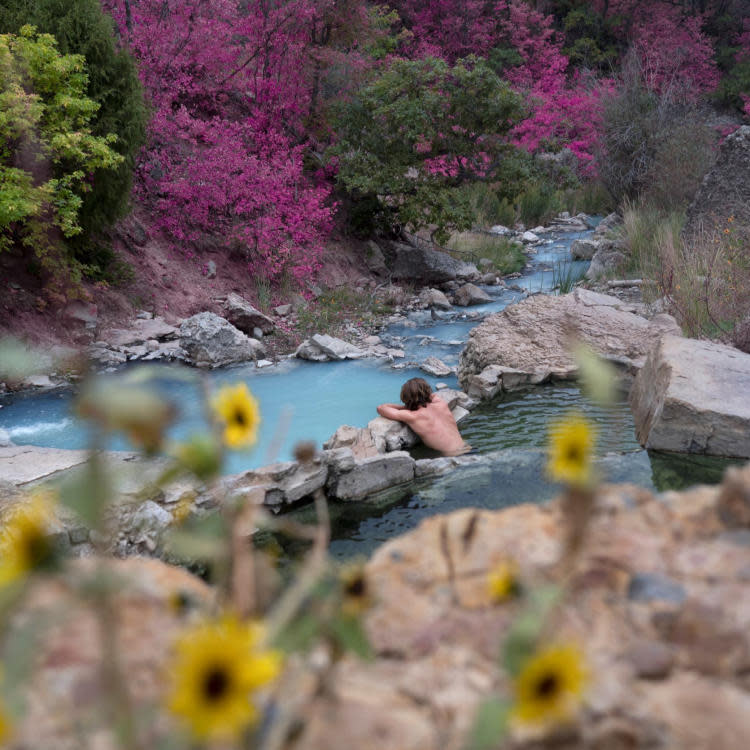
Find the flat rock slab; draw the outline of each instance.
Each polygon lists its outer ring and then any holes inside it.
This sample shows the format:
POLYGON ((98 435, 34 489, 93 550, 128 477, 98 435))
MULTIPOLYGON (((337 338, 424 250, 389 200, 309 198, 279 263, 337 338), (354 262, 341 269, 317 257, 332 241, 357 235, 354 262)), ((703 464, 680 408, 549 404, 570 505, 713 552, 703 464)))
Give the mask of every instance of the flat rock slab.
POLYGON ((643 368, 635 379, 630 398, 638 440, 646 449, 736 457, 750 457, 750 355, 728 346, 715 343, 666 335, 651 351, 643 368))
POLYGON ((42 448, 34 446, 11 446, 0 448, 0 479, 15 485, 22 485, 47 478, 58 473, 83 464, 87 459, 87 451, 50 448, 42 448))
POLYGON ((615 297, 578 289, 572 293, 562 296, 535 295, 507 308, 500 313, 491 316, 471 331, 469 340, 460 357, 458 376, 463 390, 473 397, 490 398, 500 390, 511 390, 531 384, 542 383, 552 379, 570 379, 576 377, 577 367, 570 355, 571 342, 578 340, 588 345, 601 356, 625 367, 632 375, 642 367, 655 340, 665 333, 680 335, 679 327, 670 315, 657 315, 651 321, 634 314, 630 306, 615 297))

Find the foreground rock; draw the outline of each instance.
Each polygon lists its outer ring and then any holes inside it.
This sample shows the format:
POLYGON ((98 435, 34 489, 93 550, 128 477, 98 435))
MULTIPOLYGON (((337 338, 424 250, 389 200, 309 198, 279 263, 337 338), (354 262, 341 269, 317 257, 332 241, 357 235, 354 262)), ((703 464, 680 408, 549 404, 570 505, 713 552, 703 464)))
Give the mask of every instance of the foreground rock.
MULTIPOLYGON (((738 500, 750 508, 750 469, 733 470, 722 487, 667 494, 659 498, 630 484, 601 489, 587 541, 554 630, 555 639, 576 643, 584 650, 591 678, 578 721, 561 732, 516 732, 503 747, 539 750, 597 750, 623 748, 638 750, 731 750, 750 746, 750 694, 747 690, 747 670, 750 657, 750 580, 747 575, 748 549, 743 543, 750 528, 750 515, 742 526, 724 512, 726 506, 738 500)), ((497 512, 468 509, 428 519, 415 530, 382 546, 365 568, 375 605, 366 616, 366 627, 377 656, 370 664, 347 658, 336 666, 329 695, 322 691, 304 708, 299 735, 288 745, 289 750, 348 750, 352 747, 376 747, 380 750, 459 750, 465 747, 479 705, 490 693, 510 694, 511 682, 499 666, 499 645, 521 610, 518 602, 491 603, 486 575, 496 565, 511 558, 517 563, 522 584, 560 583, 559 557, 566 521, 557 501, 546 506, 524 505, 497 512)))
POLYGON ((658 315, 650 321, 628 311, 632 308, 613 297, 577 288, 573 293, 562 296, 532 296, 490 317, 471 331, 469 340, 460 357, 458 375, 462 388, 472 398, 491 398, 502 390, 508 391, 554 379, 570 379, 576 377, 576 366, 569 354, 571 341, 575 339, 587 344, 606 359, 624 367, 627 372, 634 375, 643 365, 654 340, 665 333, 680 334, 679 327, 670 315, 658 315))
POLYGON ((194 366, 214 368, 236 363, 250 361, 265 357, 265 349, 260 342, 247 336, 225 319, 211 312, 202 312, 183 321, 180 327, 180 345, 184 351, 187 361, 194 366))
POLYGON ((738 226, 746 227, 750 225, 750 182, 747 177, 750 172, 750 125, 744 125, 726 138, 721 147, 716 163, 705 176, 687 212, 684 234, 689 238, 704 231, 721 230, 727 226, 727 221, 731 216, 738 226))
POLYGON ((646 448, 655 450, 750 458, 750 355, 728 346, 710 342, 666 336, 650 353, 644 366, 636 378, 630 396, 638 440, 646 448))
MULTIPOLYGON (((102 711, 101 656, 107 645, 102 637, 102 627, 91 606, 61 581, 48 580, 34 584, 27 594, 17 622, 33 611, 39 623, 39 612, 48 625, 37 642, 24 713, 14 728, 13 742, 6 747, 56 750, 74 750, 86 745, 84 734, 92 725, 92 717, 102 711)), ((112 635, 117 644, 121 670, 136 713, 150 711, 152 705, 163 703, 167 667, 174 641, 184 627, 186 613, 208 610, 214 594, 207 585, 184 570, 153 559, 132 558, 128 560, 80 560, 71 562, 68 577, 93 579, 96 564, 118 583, 118 593, 113 602, 111 616, 117 626, 112 635), (183 610, 173 605, 176 600, 188 603, 183 610)), ((89 746, 109 749, 119 746, 116 738, 103 729, 89 736, 89 746)), ((163 715, 159 722, 169 721, 163 715)))
POLYGON ((439 284, 454 280, 470 280, 479 277, 479 272, 475 265, 457 260, 444 252, 425 247, 418 247, 397 242, 393 247, 393 259, 391 267, 391 275, 394 280, 402 279, 424 285, 439 284))

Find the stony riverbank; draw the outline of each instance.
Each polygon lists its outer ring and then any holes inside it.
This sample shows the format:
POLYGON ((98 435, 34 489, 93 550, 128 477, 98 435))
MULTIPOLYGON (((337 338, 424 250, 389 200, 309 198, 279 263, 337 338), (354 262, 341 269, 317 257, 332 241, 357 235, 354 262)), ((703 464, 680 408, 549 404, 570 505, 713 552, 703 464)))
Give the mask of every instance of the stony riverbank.
MULTIPOLYGON (((750 655, 750 580, 747 538, 750 531, 750 468, 730 470, 721 486, 658 496, 630 484, 600 487, 587 539, 556 620, 555 637, 582 647, 590 677, 579 719, 556 732, 514 730, 509 746, 521 750, 626 748, 658 750, 734 750, 750 744, 748 674, 750 655)), ((383 750, 458 750, 465 746, 479 703, 491 694, 506 694, 512 686, 498 665, 498 646, 521 610, 523 600, 492 602, 487 575, 501 561, 514 560, 524 587, 561 582, 560 552, 567 519, 557 499, 544 506, 525 505, 494 512, 467 509, 429 519, 412 532, 383 545, 364 568, 371 605, 364 622, 375 653, 370 663, 347 657, 333 665, 324 647, 288 663, 291 694, 278 693, 284 710, 294 712, 294 730, 282 746, 289 750, 377 747, 383 750)), ((69 591, 52 581, 36 585, 25 605, 64 608, 68 615, 40 645, 30 680, 28 710, 17 730, 17 742, 58 750, 76 747, 75 721, 96 705, 100 630, 88 609, 72 605, 69 591)), ((131 582, 114 601, 122 673, 137 710, 160 699, 169 645, 186 617, 172 602, 187 601, 192 614, 211 607, 212 590, 184 571, 154 560, 135 558, 107 563, 113 574, 131 582)), ((76 570, 92 561, 76 561, 76 570)))

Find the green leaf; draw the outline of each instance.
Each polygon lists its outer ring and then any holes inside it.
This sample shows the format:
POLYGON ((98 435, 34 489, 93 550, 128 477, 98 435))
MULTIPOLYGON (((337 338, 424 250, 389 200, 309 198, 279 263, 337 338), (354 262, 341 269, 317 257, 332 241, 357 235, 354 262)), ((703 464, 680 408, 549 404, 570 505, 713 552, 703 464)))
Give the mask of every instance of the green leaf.
POLYGON ((542 631, 547 622, 549 614, 553 608, 559 601, 561 594, 561 588, 551 585, 534 587, 527 594, 527 606, 524 612, 520 614, 512 624, 505 638, 502 649, 502 657, 503 665, 510 675, 517 676, 526 662, 532 657, 537 648, 542 631))
POLYGON ((344 650, 353 652, 359 657, 364 660, 371 661, 374 657, 374 653, 372 647, 359 619, 351 617, 337 617, 331 621, 330 626, 335 639, 344 650))
POLYGON ((34 619, 26 620, 22 627, 17 627, 11 630, 7 637, 3 651, 3 691, 6 693, 8 704, 14 714, 19 715, 23 712, 25 692, 22 688, 30 677, 38 652, 37 646, 48 627, 53 624, 51 618, 37 615, 34 619))
POLYGON ((74 512, 82 522, 91 528, 95 529, 99 527, 103 519, 105 511, 113 494, 109 479, 102 467, 101 460, 97 454, 93 454, 84 466, 69 479, 63 482, 59 489, 60 502, 74 512))
POLYGON ((319 636, 321 628, 319 620, 314 616, 310 614, 302 614, 294 620, 288 623, 286 627, 278 634, 274 640, 274 646, 288 653, 309 650, 319 636))
POLYGON ((522 614, 514 621, 505 638, 502 649, 502 657, 503 665, 510 675, 517 676, 520 672, 523 666, 534 653, 544 622, 534 611, 522 614))
POLYGON ((493 696, 486 699, 480 706, 465 750, 488 750, 497 747, 507 732, 510 709, 508 702, 497 696, 493 696))

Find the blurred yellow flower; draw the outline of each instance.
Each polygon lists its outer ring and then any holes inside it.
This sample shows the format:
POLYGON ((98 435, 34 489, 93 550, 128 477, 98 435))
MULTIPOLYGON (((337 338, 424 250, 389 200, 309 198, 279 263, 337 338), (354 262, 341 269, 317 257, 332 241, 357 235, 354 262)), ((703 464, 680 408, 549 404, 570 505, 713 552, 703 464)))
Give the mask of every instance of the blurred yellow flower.
POLYGON ((490 570, 488 576, 487 580, 490 596, 494 603, 499 603, 505 601, 518 595, 520 590, 517 567, 513 561, 503 561, 490 570))
POLYGON ((576 647, 569 645, 555 645, 543 649, 530 658, 522 668, 516 680, 514 715, 519 722, 530 724, 544 724, 561 722, 570 718, 578 708, 587 682, 587 674, 582 654, 576 647))
POLYGON ((173 688, 168 705, 171 711, 187 724, 193 736, 200 741, 208 739, 225 740, 235 739, 249 726, 257 721, 258 712, 252 700, 252 692, 275 680, 281 668, 281 657, 276 651, 258 651, 262 628, 256 623, 246 623, 228 615, 217 620, 201 623, 184 632, 176 645, 176 652, 172 667, 173 688))
POLYGON ((10 737, 11 731, 11 723, 1 703, 0 706, 0 746, 10 737))
POLYGON ((50 533, 50 524, 53 519, 53 495, 49 492, 41 492, 33 495, 29 502, 19 506, 12 511, 4 526, 0 540, 0 586, 11 584, 23 578, 34 570, 52 567, 57 558, 57 550, 50 533))
POLYGON ((245 383, 239 383, 233 386, 223 386, 213 400, 212 405, 215 413, 224 426, 223 438, 227 446, 234 448, 250 447, 257 441, 257 432, 260 422, 260 413, 257 400, 253 397, 245 383))
POLYGON ((551 426, 549 433, 548 461, 547 468, 548 473, 553 480, 575 485, 582 485, 588 482, 591 475, 593 446, 595 437, 591 424, 582 415, 573 413, 567 416, 563 421, 551 426))

